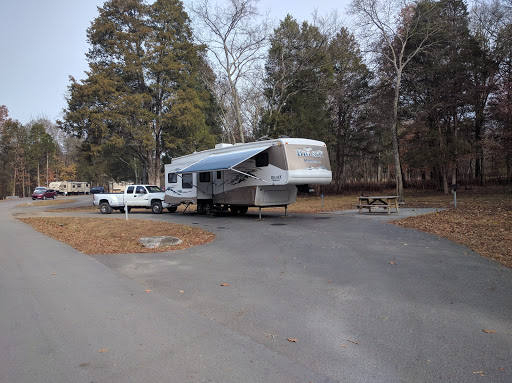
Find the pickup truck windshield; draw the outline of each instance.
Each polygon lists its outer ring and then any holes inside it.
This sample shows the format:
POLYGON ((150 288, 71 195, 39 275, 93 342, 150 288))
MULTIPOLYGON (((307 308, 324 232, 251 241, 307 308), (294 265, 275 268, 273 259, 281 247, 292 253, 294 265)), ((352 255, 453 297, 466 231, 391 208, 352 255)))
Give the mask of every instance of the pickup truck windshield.
POLYGON ((156 186, 146 186, 147 191, 150 193, 161 193, 162 191, 163 190, 156 186))

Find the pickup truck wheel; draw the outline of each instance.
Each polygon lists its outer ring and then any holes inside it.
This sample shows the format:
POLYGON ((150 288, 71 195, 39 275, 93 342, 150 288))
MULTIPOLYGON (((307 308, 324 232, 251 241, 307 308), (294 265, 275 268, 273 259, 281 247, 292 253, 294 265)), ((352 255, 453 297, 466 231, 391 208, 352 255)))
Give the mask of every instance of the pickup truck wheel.
POLYGON ((100 204, 100 212, 104 214, 111 214, 113 210, 111 206, 106 202, 104 202, 100 204))
POLYGON ((160 201, 153 201, 151 205, 152 212, 155 214, 160 214, 162 211, 162 205, 160 201))
POLYGON ((177 206, 170 206, 172 207, 168 207, 167 210, 171 213, 173 213, 177 211, 177 206))

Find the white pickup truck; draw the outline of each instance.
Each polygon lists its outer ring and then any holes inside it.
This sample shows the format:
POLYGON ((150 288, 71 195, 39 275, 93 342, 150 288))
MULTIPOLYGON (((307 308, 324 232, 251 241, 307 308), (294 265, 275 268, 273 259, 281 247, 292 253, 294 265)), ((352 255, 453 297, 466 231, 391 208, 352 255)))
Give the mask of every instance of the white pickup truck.
POLYGON ((167 208, 169 212, 174 212, 178 209, 176 205, 169 204, 164 201, 165 194, 158 186, 152 185, 128 185, 123 193, 101 193, 93 194, 93 204, 100 207, 100 212, 104 214, 109 214, 113 212, 113 210, 118 210, 125 214, 125 208, 126 206, 129 212, 131 208, 142 208, 151 209, 153 213, 160 214, 163 208, 167 208))

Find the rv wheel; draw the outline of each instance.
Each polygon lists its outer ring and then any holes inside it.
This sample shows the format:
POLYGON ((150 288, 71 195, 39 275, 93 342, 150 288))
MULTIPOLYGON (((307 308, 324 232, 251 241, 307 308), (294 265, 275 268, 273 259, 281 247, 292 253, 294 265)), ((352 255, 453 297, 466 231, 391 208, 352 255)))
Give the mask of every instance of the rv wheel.
POLYGON ((230 209, 231 213, 235 215, 239 213, 239 210, 237 206, 231 206, 230 209))
POLYGON ((205 205, 205 214, 209 214, 213 213, 213 204, 209 203, 205 205))
POLYGON ((171 213, 173 213, 177 211, 177 206, 170 206, 172 207, 168 207, 167 210, 171 213))
POLYGON ((201 215, 205 214, 205 205, 201 203, 198 203, 197 206, 197 213, 201 215))
POLYGON ((238 212, 243 215, 244 214, 246 214, 248 210, 248 206, 242 206, 238 207, 238 212))

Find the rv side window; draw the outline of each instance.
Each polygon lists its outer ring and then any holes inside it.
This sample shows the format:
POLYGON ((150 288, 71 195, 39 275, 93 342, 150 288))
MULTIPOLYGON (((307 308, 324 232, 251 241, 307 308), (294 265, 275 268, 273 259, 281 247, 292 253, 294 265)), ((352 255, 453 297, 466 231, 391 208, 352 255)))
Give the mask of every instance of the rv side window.
POLYGON ((221 179, 222 177, 222 172, 220 171, 215 172, 217 173, 217 179, 221 179))
POLYGON ((177 183, 177 174, 175 173, 169 173, 168 176, 168 183, 177 183))
POLYGON ((134 186, 129 186, 127 189, 127 194, 133 194, 134 188, 134 186))
POLYGON ((269 159, 268 152, 264 152, 257 154, 255 157, 256 167, 264 167, 269 165, 269 159))
POLYGON ((207 182, 205 183, 211 182, 210 175, 210 173, 208 172, 202 172, 204 173, 199 173, 199 181, 202 182, 207 182))
POLYGON ((185 173, 187 174, 182 174, 182 188, 185 189, 192 189, 193 186, 192 173, 185 173))

